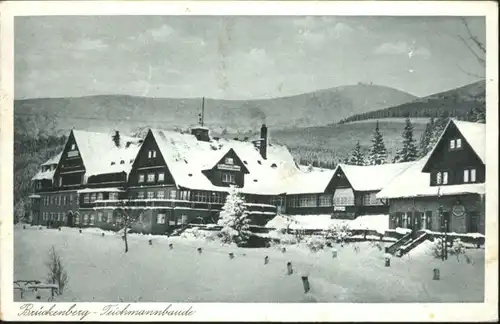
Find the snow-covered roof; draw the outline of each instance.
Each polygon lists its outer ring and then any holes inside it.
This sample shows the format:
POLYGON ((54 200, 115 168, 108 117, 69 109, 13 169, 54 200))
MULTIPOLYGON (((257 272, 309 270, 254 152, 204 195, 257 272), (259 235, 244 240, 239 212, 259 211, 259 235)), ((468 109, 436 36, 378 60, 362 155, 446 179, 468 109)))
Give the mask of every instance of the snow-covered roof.
MULTIPOLYGON (((447 124, 436 143, 430 152, 431 157, 437 148, 448 128, 453 124, 457 127, 459 131, 475 152, 484 164, 486 161, 486 157, 485 153, 486 147, 486 125, 482 123, 471 122, 455 120, 456 119, 450 119, 447 124)), ((423 169, 425 167, 426 163, 425 162, 422 166, 423 169)))
POLYGON ((336 170, 315 168, 311 171, 305 170, 297 173, 285 180, 283 184, 284 191, 288 194, 304 194, 323 193, 326 189, 332 178, 336 170))
POLYGON ((426 173, 422 172, 422 169, 431 155, 430 153, 423 158, 415 163, 394 179, 377 194, 377 198, 381 199, 394 198, 422 197, 429 196, 437 196, 439 194, 444 196, 449 195, 467 194, 470 193, 484 194, 485 190, 485 184, 483 183, 451 185, 435 186, 430 186, 430 173, 426 173))
POLYGON ((79 130, 72 130, 73 134, 86 170, 85 175, 87 178, 94 175, 103 174, 118 173, 122 172, 129 173, 133 163, 141 144, 141 138, 120 135, 120 147, 116 146, 112 138, 112 134, 92 132, 79 130))
POLYGON ((268 194, 276 194, 281 193, 281 181, 299 171, 290 153, 286 147, 268 143, 267 152, 267 159, 263 159, 258 150, 251 142, 225 139, 212 139, 208 142, 197 140, 195 136, 167 130, 150 129, 156 141, 168 167, 177 185, 186 188, 191 189, 227 192, 230 188, 214 186, 202 171, 213 168, 214 164, 224 156, 232 148, 250 172, 244 176, 244 185, 241 189, 243 193, 268 194))
POLYGON ((468 122, 464 121, 452 120, 452 121, 481 160, 484 163, 486 163, 486 157, 485 153, 486 147, 486 126, 484 123, 468 122))
POLYGON ((57 165, 59 162, 62 155, 62 152, 60 152, 60 153, 52 157, 45 162, 40 165, 42 166, 57 165))
POLYGON ((56 165, 59 163, 60 158, 62 154, 62 152, 61 152, 50 158, 45 162, 41 164, 42 168, 36 175, 31 178, 32 181, 37 180, 52 180, 56 169, 48 170, 43 171, 43 167, 51 166, 56 165))
POLYGON ((123 192, 123 190, 118 188, 87 188, 79 190, 78 189, 77 193, 86 193, 103 192, 123 192))
POLYGON ((364 166, 360 166, 343 164, 339 164, 338 168, 341 168, 353 189, 357 191, 375 191, 380 190, 386 186, 393 179, 402 172, 411 166, 416 162, 404 162, 402 163, 398 163, 364 166))

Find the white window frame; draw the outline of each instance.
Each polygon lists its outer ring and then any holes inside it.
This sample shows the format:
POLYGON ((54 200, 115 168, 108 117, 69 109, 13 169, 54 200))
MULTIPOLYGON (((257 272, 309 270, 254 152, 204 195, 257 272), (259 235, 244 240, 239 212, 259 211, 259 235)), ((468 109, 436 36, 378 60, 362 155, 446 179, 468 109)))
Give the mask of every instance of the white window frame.
POLYGON ((138 199, 145 199, 145 193, 143 191, 139 191, 138 194, 138 199))
POLYGON ((75 150, 76 148, 76 144, 72 143, 74 144, 71 144, 71 150, 75 150))
POLYGON ((83 199, 84 197, 83 201, 84 199, 84 204, 89 204, 90 202, 90 196, 91 195, 87 194, 82 195, 84 196, 83 199))
POLYGON ((442 174, 441 172, 437 172, 436 175, 436 184, 441 185, 442 183, 442 174))
POLYGON ((460 149, 462 147, 461 138, 457 138, 456 141, 455 147, 456 149, 460 149))
POLYGON ((160 213, 158 214, 157 215, 157 224, 165 224, 166 222, 166 214, 160 213))
POLYGON ((99 193, 97 193, 97 200, 103 200, 104 198, 103 197, 103 193, 101 192, 99 193))
POLYGON ((102 222, 103 220, 103 212, 97 212, 97 220, 98 222, 102 222))
POLYGON ((463 182, 465 183, 469 183, 470 179, 469 174, 470 170, 468 169, 464 169, 463 176, 463 182))
POLYGON ((174 199, 174 201, 177 197, 177 191, 174 189, 171 190, 169 195, 170 199, 174 199))
POLYGON ((110 192, 109 195, 109 200, 118 200, 118 193, 116 192, 110 192))
POLYGON ((448 184, 449 181, 448 176, 448 172, 446 171, 443 172, 442 184, 444 185, 448 184))
POLYGON ((233 165, 234 163, 234 159, 230 157, 226 157, 224 163, 228 165, 233 165))
POLYGON ((143 173, 139 173, 138 178, 138 183, 144 183, 145 179, 145 175, 143 173))
POLYGON ((158 182, 164 182, 165 180, 165 172, 159 172, 158 175, 158 182))
POLYGON ((157 199, 165 199, 165 191, 161 190, 157 192, 157 199))
POLYGON ((477 173, 475 168, 473 168, 469 170, 470 174, 470 181, 471 183, 475 183, 477 180, 477 173))
POLYGON ((154 199, 155 197, 155 192, 153 191, 148 191, 147 194, 147 199, 154 199))
POLYGON ((90 202, 93 203, 96 201, 97 197, 96 193, 92 193, 90 196, 90 202))
POLYGON ((150 183, 155 182, 155 173, 148 173, 147 178, 147 182, 150 183))
POLYGON ((235 174, 230 172, 222 172, 222 182, 225 183, 234 184, 235 182, 235 174))
POLYGON ((455 139, 451 139, 453 140, 450 140, 449 147, 451 150, 455 149, 456 145, 455 144, 455 139))
POLYGON ((95 225, 95 213, 91 213, 89 219, 89 225, 95 225))

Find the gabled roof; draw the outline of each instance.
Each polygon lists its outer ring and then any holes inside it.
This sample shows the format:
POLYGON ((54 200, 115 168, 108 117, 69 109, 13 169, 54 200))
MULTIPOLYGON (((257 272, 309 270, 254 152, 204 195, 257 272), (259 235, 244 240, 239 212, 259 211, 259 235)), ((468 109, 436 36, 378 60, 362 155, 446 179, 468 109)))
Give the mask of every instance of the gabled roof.
POLYGON ((354 190, 359 191, 375 191, 380 190, 399 174, 414 164, 416 162, 404 162, 402 163, 397 163, 377 165, 361 166, 343 164, 339 164, 337 168, 342 170, 354 190))
POLYGON ((120 135, 120 140, 121 144, 118 148, 113 141, 112 134, 93 132, 78 130, 72 130, 74 137, 86 170, 85 175, 87 178, 91 176, 102 174, 118 173, 122 172, 129 173, 133 162, 137 154, 141 144, 141 139, 124 135, 120 135))
POLYGON ((283 179, 299 171, 296 166, 292 156, 286 147, 270 144, 267 148, 267 159, 263 159, 258 151, 251 142, 222 139, 212 139, 208 142, 197 140, 195 136, 167 130, 151 129, 152 134, 178 187, 179 186, 190 189, 220 191, 228 191, 230 188, 214 186, 202 171, 210 169, 232 148, 250 173, 245 174, 244 185, 241 189, 243 193, 268 194, 280 193, 281 189, 278 185, 283 179))
MULTIPOLYGON (((54 169, 45 171, 40 170, 36 175, 31 178, 32 182, 34 180, 52 180, 55 172, 55 167, 54 169)), ((44 166, 53 166, 58 164, 60 159, 62 155, 62 151, 49 159, 40 165, 43 167, 44 166)))
POLYGON ((443 136, 451 126, 452 124, 456 126, 459 131, 472 148, 474 151, 484 164, 486 164, 486 125, 482 123, 459 121, 454 119, 450 119, 447 124, 445 128, 441 134, 438 140, 430 152, 430 155, 425 164, 421 165, 423 170, 427 168, 427 163, 431 158, 442 140, 443 136))
POLYGON ((328 169, 315 168, 310 171, 304 170, 285 180, 283 186, 283 190, 288 194, 309 194, 324 193, 334 174, 336 170, 328 169))
POLYGON ((422 172, 423 167, 427 162, 431 155, 431 153, 429 153, 395 178, 377 194, 377 198, 381 199, 419 197, 433 196, 442 195, 442 196, 472 193, 484 194, 485 190, 485 184, 483 183, 454 185, 432 186, 430 184, 430 174, 428 173, 422 172))
POLYGON ((52 157, 45 162, 40 165, 42 166, 57 165, 59 162, 62 155, 62 152, 60 152, 60 153, 52 157))

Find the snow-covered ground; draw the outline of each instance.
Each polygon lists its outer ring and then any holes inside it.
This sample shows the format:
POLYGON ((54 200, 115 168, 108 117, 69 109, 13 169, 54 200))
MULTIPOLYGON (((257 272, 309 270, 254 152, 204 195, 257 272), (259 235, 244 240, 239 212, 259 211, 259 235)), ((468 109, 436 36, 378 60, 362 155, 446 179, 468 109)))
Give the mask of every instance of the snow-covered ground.
MULTIPOLYGON (((81 234, 74 228, 51 229, 14 226, 14 280, 45 279, 47 258, 50 249, 53 245, 61 256, 69 276, 69 283, 63 295, 56 298, 57 301, 144 302, 160 301, 167 302, 435 302, 482 301, 484 289, 484 250, 470 249, 466 251, 473 261, 470 265, 463 260, 458 261, 453 257, 444 262, 433 258, 428 251, 429 243, 424 243, 403 257, 391 259, 391 267, 384 267, 383 242, 380 249, 370 242, 353 243, 335 247, 339 256, 332 259, 332 250, 328 248, 314 254, 302 245, 288 246, 286 252, 274 248, 250 249, 222 246, 215 241, 182 237, 169 237, 129 234, 129 252, 125 255, 123 241, 117 234, 96 229, 83 229, 81 234), (304 295, 300 274, 308 274, 312 290, 304 295), (440 268, 441 280, 432 280, 433 268, 440 268), (292 262, 294 274, 286 275, 286 262, 292 262), (227 257, 230 252, 235 254, 234 260, 227 257), (264 264, 265 256, 269 257, 269 264, 264 264), (203 249, 201 255, 196 251, 199 246, 203 249), (169 243, 173 243, 173 249, 169 249, 169 243), (150 238, 154 244, 147 244, 150 238)), ((35 293, 25 293, 25 300, 35 300, 35 293)), ((43 300, 47 300, 48 293, 39 292, 43 300)), ((20 301, 19 293, 15 292, 15 300, 20 301)))
POLYGON ((273 228, 285 228, 289 225, 289 229, 310 229, 314 230, 327 229, 332 226, 345 224, 349 226, 350 229, 357 230, 374 230, 382 234, 389 229, 389 222, 388 215, 362 215, 353 220, 336 219, 332 219, 331 215, 325 214, 320 215, 278 215, 271 220, 266 225, 266 227, 273 228))

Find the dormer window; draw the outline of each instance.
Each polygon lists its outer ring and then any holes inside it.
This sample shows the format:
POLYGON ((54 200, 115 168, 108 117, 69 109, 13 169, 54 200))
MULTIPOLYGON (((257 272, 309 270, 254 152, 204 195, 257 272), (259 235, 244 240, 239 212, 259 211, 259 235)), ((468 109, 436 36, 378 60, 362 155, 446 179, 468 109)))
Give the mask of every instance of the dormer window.
POLYGON ((234 162, 233 158, 228 158, 230 157, 226 158, 225 159, 225 164, 232 165, 234 164, 234 162))
POLYGON ((462 147, 461 139, 459 138, 455 139, 450 140, 449 144, 449 148, 450 150, 454 150, 461 149, 462 147))
POLYGON ((115 162, 113 161, 109 164, 114 165, 115 165, 115 162))
POLYGON ((156 158, 156 151, 154 150, 150 150, 148 153, 148 158, 156 158))
POLYGON ((122 160, 121 159, 120 164, 125 164, 125 162, 126 161, 122 160))
POLYGON ((71 150, 75 150, 76 149, 76 145, 74 144, 71 145, 71 150))
POLYGON ((231 183, 229 184, 235 183, 235 174, 233 173, 224 172, 223 174, 222 172, 222 182, 225 183, 231 183))

